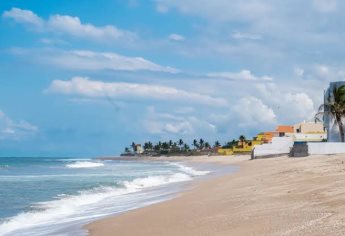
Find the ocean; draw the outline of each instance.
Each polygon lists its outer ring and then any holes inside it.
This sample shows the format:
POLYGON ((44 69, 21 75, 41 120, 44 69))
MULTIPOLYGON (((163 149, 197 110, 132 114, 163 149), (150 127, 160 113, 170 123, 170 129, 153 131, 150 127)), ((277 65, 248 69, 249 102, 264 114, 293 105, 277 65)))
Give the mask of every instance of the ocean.
POLYGON ((24 158, 10 157, 0 157, 0 235, 22 236, 57 235, 61 236, 74 235, 83 235, 87 233, 81 228, 85 224, 109 215, 116 214, 169 199, 181 190, 182 184, 193 179, 198 176, 204 176, 210 171, 194 169, 181 163, 108 160, 102 161, 97 159, 79 158, 60 158, 28 157, 24 158))

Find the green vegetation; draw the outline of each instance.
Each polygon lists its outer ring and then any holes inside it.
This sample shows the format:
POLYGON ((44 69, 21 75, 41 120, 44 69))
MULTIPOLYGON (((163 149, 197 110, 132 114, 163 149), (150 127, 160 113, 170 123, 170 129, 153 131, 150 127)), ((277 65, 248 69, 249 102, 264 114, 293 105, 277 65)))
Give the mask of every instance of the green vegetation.
POLYGON ((231 148, 238 145, 240 141, 243 143, 246 139, 244 135, 240 135, 239 140, 232 139, 234 140, 227 142, 222 146, 219 141, 215 141, 213 146, 207 141, 201 138, 199 140, 195 139, 193 140, 191 146, 181 139, 175 142, 171 140, 163 142, 160 141, 154 144, 150 141, 146 142, 143 145, 134 143, 133 141, 130 147, 126 147, 121 155, 124 156, 150 156, 173 155, 189 156, 194 155, 217 155, 217 148, 231 148))
POLYGON ((315 117, 316 120, 320 120, 321 121, 319 118, 320 115, 324 115, 325 112, 329 112, 329 114, 333 117, 334 121, 335 124, 338 125, 341 142, 345 142, 344 132, 344 128, 342 120, 345 116, 345 85, 343 85, 337 88, 335 87, 332 92, 334 97, 330 96, 329 96, 326 103, 321 105, 318 112, 315 117))

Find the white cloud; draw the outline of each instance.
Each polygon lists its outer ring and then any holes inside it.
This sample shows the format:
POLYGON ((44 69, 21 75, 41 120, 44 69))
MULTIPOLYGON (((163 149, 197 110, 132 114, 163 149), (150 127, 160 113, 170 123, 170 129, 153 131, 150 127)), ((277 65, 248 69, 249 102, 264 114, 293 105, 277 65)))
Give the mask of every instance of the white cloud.
POLYGON ((102 26, 98 27, 91 24, 86 23, 82 23, 79 18, 67 15, 51 15, 47 21, 41 18, 33 12, 29 10, 24 10, 17 8, 12 8, 12 9, 3 13, 3 17, 11 19, 18 23, 27 25, 39 31, 51 32, 58 34, 63 34, 88 40, 107 41, 119 40, 128 41, 133 41, 137 36, 132 32, 127 31, 119 29, 117 27, 110 25, 102 26))
POLYGON ((170 34, 169 37, 170 40, 173 41, 184 41, 185 39, 182 35, 176 34, 170 34))
POLYGON ((234 107, 233 110, 238 118, 239 125, 242 126, 255 126, 269 124, 275 124, 277 120, 277 119, 276 115, 272 109, 265 104, 264 105, 263 101, 255 97, 249 96, 247 97, 241 98, 238 102, 234 107))
POLYGON ((37 28, 41 28, 44 24, 44 21, 37 15, 31 11, 27 10, 23 10, 18 8, 12 8, 12 9, 3 13, 3 17, 12 19, 17 23, 19 23, 33 26, 37 28))
MULTIPOLYGON (((257 84, 257 95, 268 104, 270 105, 275 112, 280 122, 289 124, 305 120, 309 120, 313 118, 316 112, 313 101, 307 93, 299 91, 297 92, 292 92, 288 87, 281 84, 270 83, 268 84, 257 84)), ((297 87, 293 89, 304 90, 297 87)), ((322 93, 319 94, 322 96, 322 93)))
POLYGON ((143 126, 147 132, 151 134, 166 135, 179 135, 179 137, 184 136, 189 136, 207 132, 208 134, 216 132, 216 127, 212 124, 195 116, 191 115, 183 116, 180 114, 173 114, 167 113, 157 112, 154 107, 148 107, 146 116, 143 121, 143 126))
POLYGON ((46 50, 33 50, 16 48, 11 51, 14 55, 21 56, 27 58, 29 57, 31 61, 36 61, 43 64, 47 64, 63 68, 75 70, 114 70, 133 71, 142 70, 173 73, 177 73, 179 71, 174 68, 166 66, 162 66, 154 63, 141 57, 129 57, 110 52, 98 52, 83 50, 75 50, 69 51, 45 49, 46 50))
POLYGON ((4 112, 0 110, 0 140, 19 140, 29 135, 32 135, 38 132, 38 127, 35 126, 31 124, 26 121, 22 121, 16 122, 7 116, 4 112))
POLYGON ((226 79, 233 80, 249 80, 254 81, 256 80, 271 81, 273 80, 273 78, 268 76, 263 76, 259 77, 252 74, 251 71, 247 70, 243 70, 237 73, 229 72, 219 72, 209 73, 208 76, 213 77, 226 79))
MULTIPOLYGON (((290 111, 294 117, 301 119, 312 119, 315 114, 316 114, 313 101, 311 99, 307 94, 303 93, 297 93, 293 94, 291 93, 287 93, 284 97, 285 109, 287 109, 291 108, 290 111)), ((290 116, 288 112, 287 111, 289 110, 285 110, 286 114, 290 116)))
POLYGON ((113 82, 94 81, 84 77, 75 77, 68 81, 54 80, 46 91, 46 92, 70 95, 76 95, 94 98, 103 97, 119 97, 133 99, 137 98, 142 100, 142 98, 173 101, 181 101, 189 104, 189 102, 216 106, 226 106, 227 102, 225 99, 221 98, 212 97, 208 95, 182 90, 172 87, 156 85, 131 83, 113 82))

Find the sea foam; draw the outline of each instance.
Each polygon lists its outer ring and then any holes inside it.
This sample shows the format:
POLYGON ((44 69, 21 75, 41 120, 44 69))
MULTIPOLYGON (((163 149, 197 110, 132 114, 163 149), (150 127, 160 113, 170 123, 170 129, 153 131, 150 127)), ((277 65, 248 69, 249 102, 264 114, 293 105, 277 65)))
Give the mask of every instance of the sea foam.
MULTIPOLYGON (((182 182, 191 180, 193 176, 204 175, 208 173, 207 171, 197 171, 190 167, 183 166, 182 164, 174 163, 181 172, 167 175, 156 175, 132 179, 125 181, 116 181, 116 187, 99 187, 84 191, 80 191, 78 195, 69 195, 61 194, 59 199, 45 202, 41 202, 35 205, 36 210, 22 213, 8 219, 0 224, 0 235, 6 236, 9 235, 19 235, 23 236, 30 235, 57 235, 63 227, 76 225, 88 222, 101 217, 130 209, 134 209, 138 207, 154 203, 154 201, 148 202, 141 202, 140 198, 136 195, 130 195, 128 194, 139 192, 149 188, 165 185, 171 183, 182 182)), ((68 168, 85 168, 103 166, 103 163, 91 162, 77 162, 68 165, 68 168)), ((142 197, 148 195, 143 193, 142 197)))
POLYGON ((179 163, 171 163, 171 165, 177 166, 180 170, 181 171, 194 177, 195 176, 199 176, 206 175, 210 173, 210 171, 202 171, 196 170, 191 167, 183 165, 179 163))
POLYGON ((104 166, 104 164, 99 162, 80 161, 77 161, 77 162, 69 164, 66 165, 67 168, 95 168, 104 166))

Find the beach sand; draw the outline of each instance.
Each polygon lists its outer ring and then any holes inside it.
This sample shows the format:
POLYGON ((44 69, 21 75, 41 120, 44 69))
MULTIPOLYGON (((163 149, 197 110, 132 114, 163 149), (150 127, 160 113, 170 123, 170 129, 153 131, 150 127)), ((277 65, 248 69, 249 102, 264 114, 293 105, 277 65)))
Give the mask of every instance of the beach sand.
POLYGON ((85 227, 92 236, 129 235, 190 235, 314 235, 345 235, 345 155, 335 155, 333 156, 312 156, 305 158, 294 158, 282 157, 266 159, 250 160, 248 156, 228 157, 191 157, 192 161, 201 162, 214 162, 226 165, 236 165, 240 167, 238 172, 196 183, 195 186, 174 199, 111 217, 90 224, 85 227))

